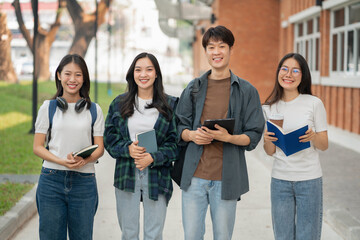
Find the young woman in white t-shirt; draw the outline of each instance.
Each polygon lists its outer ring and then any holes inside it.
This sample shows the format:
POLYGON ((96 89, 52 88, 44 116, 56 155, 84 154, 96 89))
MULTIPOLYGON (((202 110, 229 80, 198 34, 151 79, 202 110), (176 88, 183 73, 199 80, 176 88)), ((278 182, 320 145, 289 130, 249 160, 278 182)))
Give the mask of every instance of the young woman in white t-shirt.
POLYGON ((91 101, 89 96, 90 82, 88 70, 84 59, 76 54, 69 54, 62 59, 55 73, 55 80, 57 91, 52 101, 56 101, 57 106, 53 118, 49 135, 49 100, 45 101, 39 110, 35 126, 35 132, 33 150, 35 154, 44 160, 37 188, 36 199, 39 216, 39 233, 40 239, 66 239, 68 235, 70 239, 92 239, 94 217, 97 209, 98 197, 94 164, 104 153, 103 137, 104 121, 101 108, 96 104, 96 110, 97 114, 92 133, 92 116, 90 112, 91 101), (99 146, 90 156, 84 159, 78 156, 73 157, 72 153, 92 144, 92 135, 94 143, 99 146), (47 141, 48 149, 44 146, 48 135, 52 137, 47 141))
POLYGON ((265 130, 264 137, 264 148, 266 153, 274 158, 272 173, 271 190, 272 217, 275 240, 286 240, 290 239, 303 240, 311 240, 320 239, 321 235, 322 217, 322 173, 319 158, 318 150, 325 151, 328 147, 328 143, 326 113, 323 103, 320 99, 312 95, 311 90, 311 76, 309 68, 306 61, 300 54, 294 53, 290 53, 283 57, 278 66, 275 84, 272 92, 263 105, 263 109, 266 120, 269 120, 274 115, 283 115, 283 128, 285 132, 289 132, 305 125, 309 127, 305 134, 299 138, 299 142, 309 142, 311 147, 288 156, 285 155, 280 148, 277 147, 272 143, 277 140, 272 132, 265 130))

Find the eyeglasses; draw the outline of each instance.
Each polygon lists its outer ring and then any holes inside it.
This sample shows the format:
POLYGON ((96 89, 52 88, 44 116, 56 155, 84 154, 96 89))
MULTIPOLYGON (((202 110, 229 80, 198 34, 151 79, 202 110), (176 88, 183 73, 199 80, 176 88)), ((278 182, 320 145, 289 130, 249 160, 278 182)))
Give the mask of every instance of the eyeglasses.
MULTIPOLYGON (((300 69, 294 68, 292 68, 291 71, 292 76, 296 77, 300 75, 301 73, 300 69)), ((281 67, 279 71, 280 76, 281 75, 284 75, 288 73, 289 72, 289 68, 287 67, 281 67)))

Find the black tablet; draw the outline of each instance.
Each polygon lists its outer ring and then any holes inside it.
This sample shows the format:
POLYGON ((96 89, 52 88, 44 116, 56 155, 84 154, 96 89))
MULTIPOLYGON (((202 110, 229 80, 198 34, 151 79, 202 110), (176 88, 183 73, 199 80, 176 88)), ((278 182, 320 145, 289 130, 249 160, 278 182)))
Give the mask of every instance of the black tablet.
POLYGON ((217 124, 224 128, 228 131, 229 134, 233 134, 235 122, 235 119, 233 118, 229 118, 225 119, 213 119, 205 120, 203 126, 204 126, 212 130, 216 130, 217 129, 213 126, 216 124, 217 124))

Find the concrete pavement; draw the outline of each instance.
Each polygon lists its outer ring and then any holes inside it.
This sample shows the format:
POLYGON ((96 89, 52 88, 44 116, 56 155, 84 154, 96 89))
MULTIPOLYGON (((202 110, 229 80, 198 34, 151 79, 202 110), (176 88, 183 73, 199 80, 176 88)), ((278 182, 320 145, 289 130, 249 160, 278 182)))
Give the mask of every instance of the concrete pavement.
MULTIPOLYGON (((267 166, 263 164, 260 158, 262 154, 260 149, 253 152, 247 153, 247 161, 250 179, 250 192, 244 195, 237 206, 236 220, 233 239, 268 240, 273 239, 273 235, 271 222, 270 201, 270 172, 267 166)), ((96 167, 97 180, 99 193, 99 207, 95 217, 94 232, 94 240, 120 239, 121 233, 119 226, 117 222, 115 198, 113 183, 113 177, 115 161, 106 153, 100 160, 96 167)), ((178 186, 175 186, 174 193, 168 207, 167 216, 163 236, 165 240, 183 240, 183 233, 181 213, 181 191, 178 186)), ((22 227, 11 240, 32 240, 38 239, 38 215, 36 214, 22 227)), ((331 240, 339 240, 343 239, 324 221, 322 239, 331 240)), ((208 212, 206 220, 206 229, 205 240, 212 239, 211 220, 208 212)))

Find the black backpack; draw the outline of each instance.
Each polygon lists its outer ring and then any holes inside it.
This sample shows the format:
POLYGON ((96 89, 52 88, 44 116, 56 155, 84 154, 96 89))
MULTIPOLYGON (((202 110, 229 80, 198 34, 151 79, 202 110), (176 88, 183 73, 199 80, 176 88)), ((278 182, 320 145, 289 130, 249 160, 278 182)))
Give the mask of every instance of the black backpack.
MULTIPOLYGON (((187 150, 188 143, 185 144, 185 145, 177 147, 179 148, 179 155, 178 160, 174 162, 172 167, 170 171, 171 178, 173 179, 178 186, 180 186, 184 162, 185 160, 186 148, 187 150)), ((197 78, 194 80, 194 84, 191 93, 192 109, 192 113, 193 119, 195 116, 195 98, 197 93, 198 93, 200 85, 200 80, 201 79, 197 78)))

